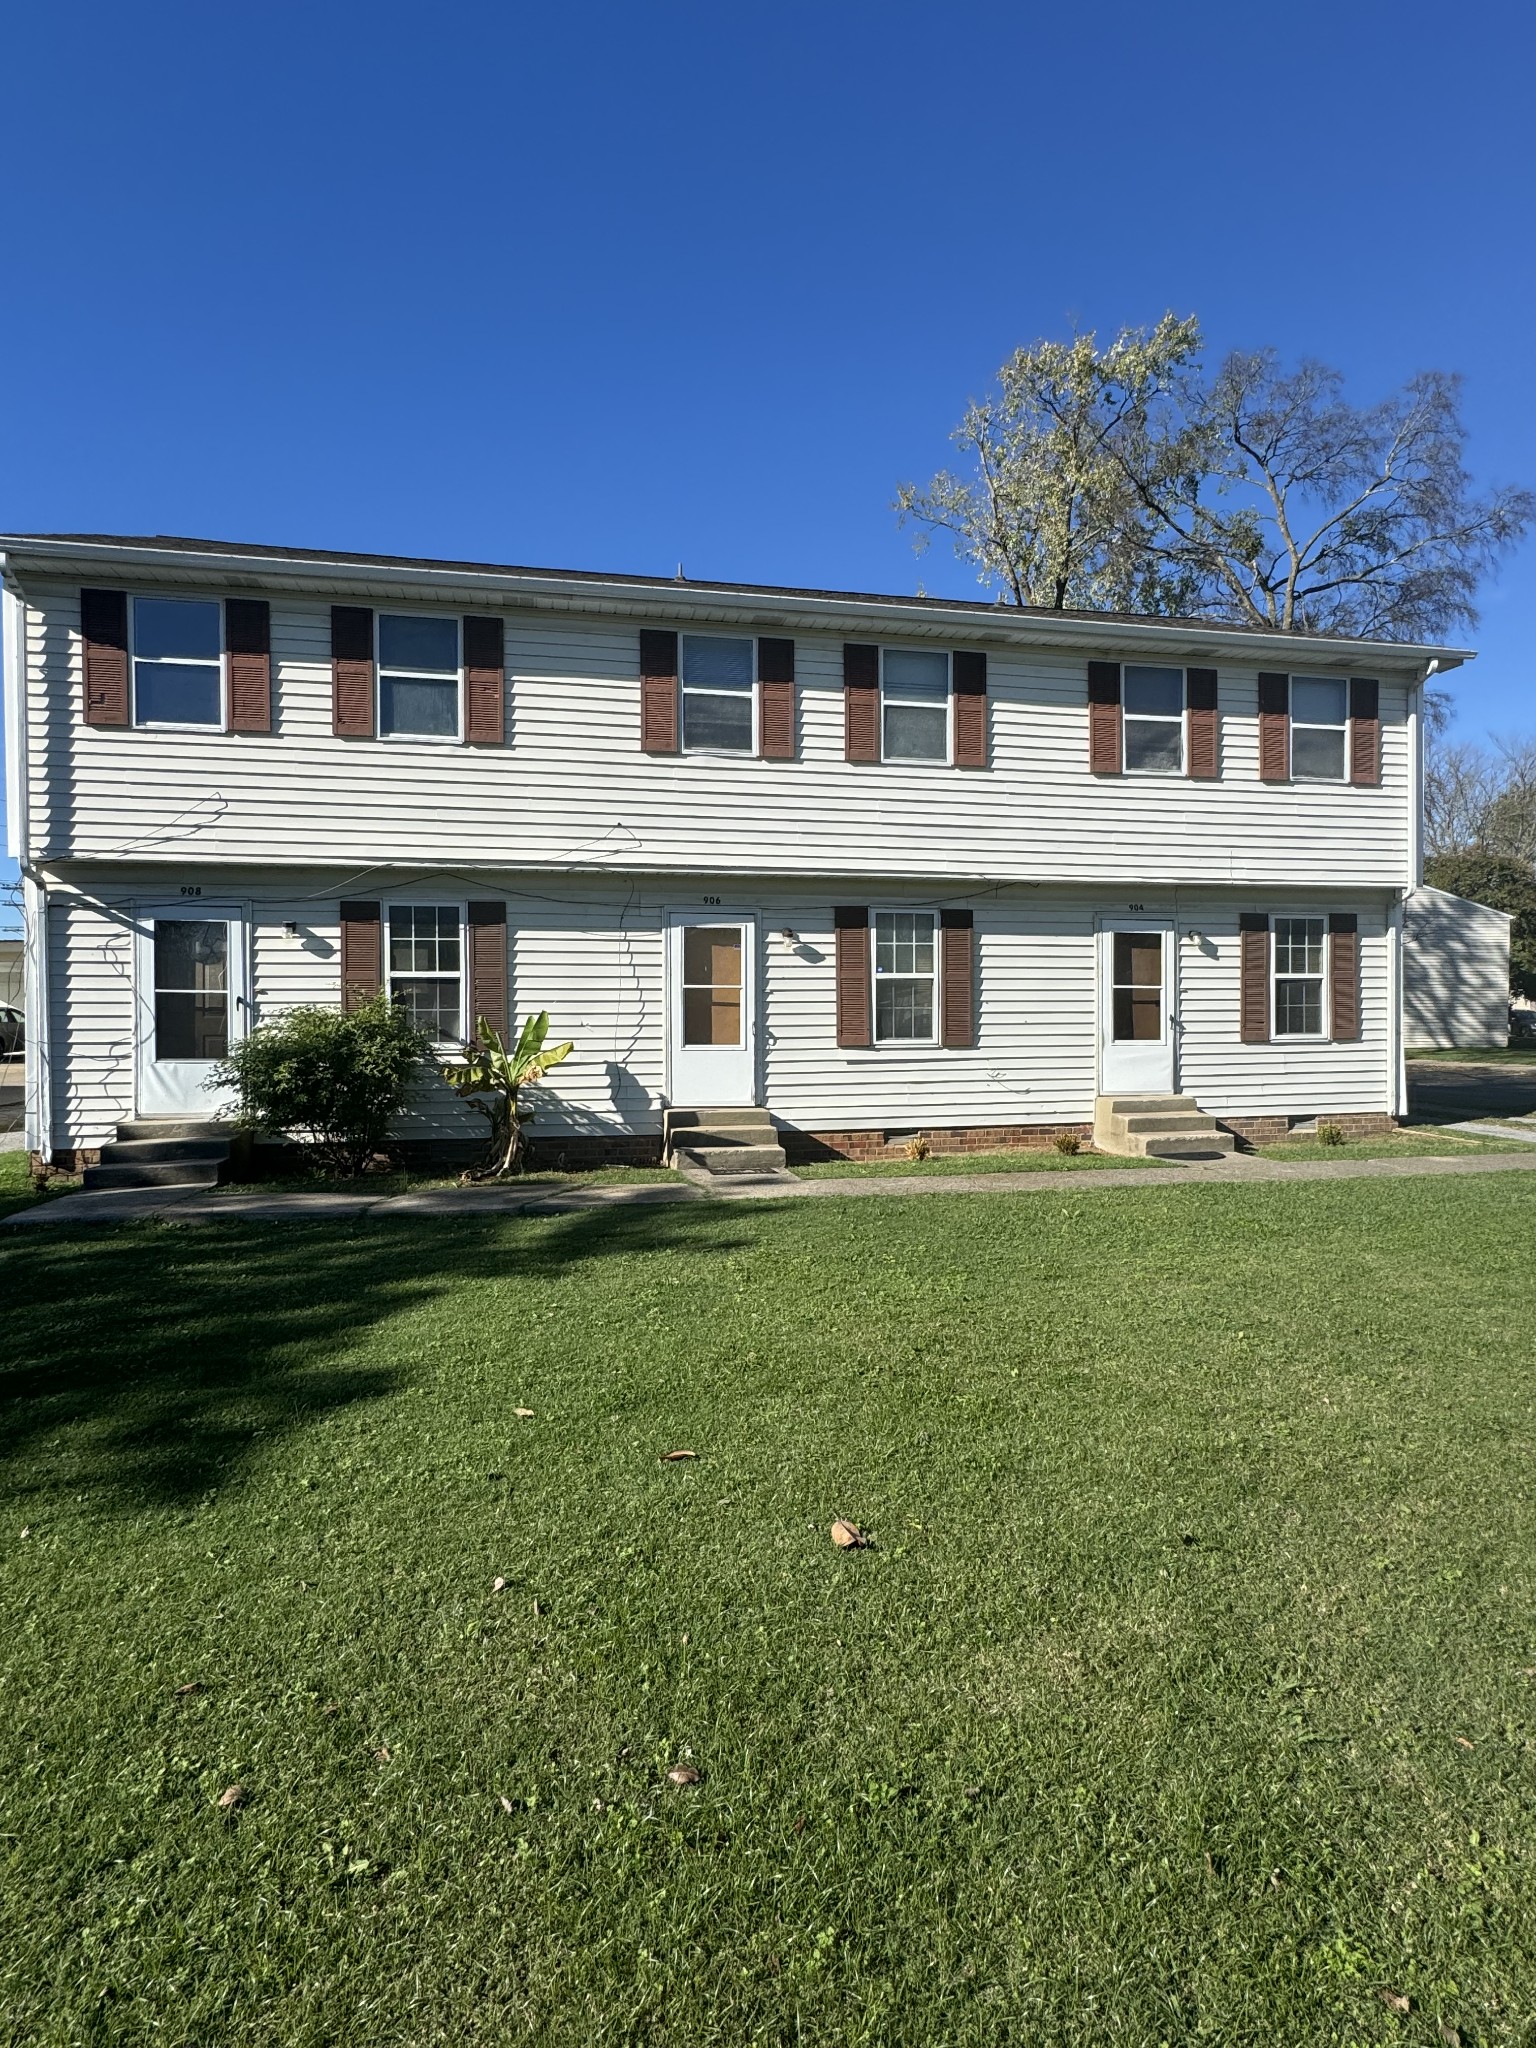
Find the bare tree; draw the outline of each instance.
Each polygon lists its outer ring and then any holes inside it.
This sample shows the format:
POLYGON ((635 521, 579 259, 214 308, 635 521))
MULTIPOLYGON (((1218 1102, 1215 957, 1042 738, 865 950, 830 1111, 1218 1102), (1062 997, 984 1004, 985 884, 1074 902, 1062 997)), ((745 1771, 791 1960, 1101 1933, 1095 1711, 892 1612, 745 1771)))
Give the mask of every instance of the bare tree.
POLYGON ((1127 330, 1101 353, 1092 334, 1017 352, 1000 374, 1000 396, 972 405, 954 439, 974 460, 974 477, 940 474, 925 491, 903 485, 896 501, 903 518, 953 534, 956 551, 1011 602, 1180 613, 1274 628, 1398 639, 1434 637, 1474 623, 1476 588, 1536 519, 1536 495, 1511 486, 1477 497, 1470 489, 1457 377, 1426 371, 1381 403, 1361 408, 1344 401, 1340 373, 1311 360, 1286 373, 1272 350, 1232 353, 1212 376, 1200 370, 1198 325, 1168 314, 1153 331, 1127 330))

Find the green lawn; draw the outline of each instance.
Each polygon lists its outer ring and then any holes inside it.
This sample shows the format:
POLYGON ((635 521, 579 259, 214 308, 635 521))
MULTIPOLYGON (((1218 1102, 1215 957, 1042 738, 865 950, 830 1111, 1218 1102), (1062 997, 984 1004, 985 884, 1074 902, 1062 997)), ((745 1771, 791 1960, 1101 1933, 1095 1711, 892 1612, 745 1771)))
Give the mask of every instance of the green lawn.
POLYGON ((793 1170, 800 1178, 937 1177, 961 1174, 1080 1171, 1106 1168, 1162 1166, 1165 1162, 1095 1153, 1086 1150, 1074 1155, 1062 1155, 1053 1149, 1013 1148, 992 1151, 930 1157, 922 1160, 886 1159, 871 1161, 830 1160, 796 1165, 793 1170))
POLYGON ((1408 1049, 1406 1059, 1415 1062, 1462 1064, 1527 1066, 1536 1065, 1536 1042, 1516 1046, 1492 1048, 1408 1049))
POLYGON ((0 1595, 0 2012, 18 2044, 404 2044, 1263 2044, 1530 2044, 1536 2004, 1535 1178, 1468 1179, 1143 1188, 1055 1198, 695 1204, 551 1218, 24 1233, 0 1243, 5 1338, 0 1595), (854 1516, 874 1547, 834 1551, 831 1516, 854 1516))
POLYGON ((1517 1138, 1506 1139, 1488 1138, 1435 1128, 1409 1128, 1366 1139, 1349 1139, 1340 1145, 1326 1146, 1318 1137, 1296 1137, 1257 1148, 1257 1157, 1287 1160, 1301 1159, 1344 1160, 1512 1152, 1531 1149, 1525 1142, 1517 1138))

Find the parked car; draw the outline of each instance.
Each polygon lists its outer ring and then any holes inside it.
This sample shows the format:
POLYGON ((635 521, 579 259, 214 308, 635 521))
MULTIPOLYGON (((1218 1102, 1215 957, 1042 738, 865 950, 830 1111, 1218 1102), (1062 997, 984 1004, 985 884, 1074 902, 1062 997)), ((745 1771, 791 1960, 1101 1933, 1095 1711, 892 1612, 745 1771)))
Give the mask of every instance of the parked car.
POLYGON ((20 1053, 23 1049, 25 1033, 23 1012, 12 1005, 0 1004, 0 1057, 9 1057, 20 1053))

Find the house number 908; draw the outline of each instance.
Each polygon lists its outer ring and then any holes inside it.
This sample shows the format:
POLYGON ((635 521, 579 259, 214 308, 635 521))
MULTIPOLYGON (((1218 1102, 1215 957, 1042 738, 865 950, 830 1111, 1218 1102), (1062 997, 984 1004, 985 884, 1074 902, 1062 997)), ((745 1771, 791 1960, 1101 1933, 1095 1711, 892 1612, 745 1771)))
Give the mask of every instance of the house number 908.
POLYGON ((200 897, 203 892, 201 886, 182 885, 180 891, 181 897, 200 897))

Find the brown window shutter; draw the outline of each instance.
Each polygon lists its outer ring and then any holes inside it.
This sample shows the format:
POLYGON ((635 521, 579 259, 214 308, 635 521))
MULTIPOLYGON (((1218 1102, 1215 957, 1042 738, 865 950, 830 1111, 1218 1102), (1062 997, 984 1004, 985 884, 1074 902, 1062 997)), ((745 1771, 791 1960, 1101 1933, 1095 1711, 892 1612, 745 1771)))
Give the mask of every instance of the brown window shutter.
POLYGON ((845 642, 843 654, 845 730, 845 760, 852 762, 877 762, 881 759, 880 736, 879 653, 878 646, 845 642))
POLYGON ((797 715, 795 665, 795 641, 783 638, 758 638, 759 716, 760 755, 767 759, 794 760, 797 751, 796 736, 797 715))
POLYGON ((1358 786, 1377 786, 1381 780, 1381 733, 1379 709, 1379 684, 1375 680, 1355 678, 1349 684, 1350 746, 1350 782, 1358 786))
POLYGON ((228 680, 228 727, 232 732, 262 734, 271 732, 270 604, 267 600, 230 598, 225 601, 224 611, 228 680))
POLYGON ((1358 918, 1353 914, 1334 914, 1329 917, 1329 951, 1331 1039, 1342 1042, 1360 1040, 1361 1034, 1358 918))
POLYGON ((1290 742, 1289 677, 1284 674, 1260 672, 1258 679, 1259 745, 1259 772, 1261 780, 1285 782, 1290 779, 1290 742))
POLYGON ((873 1043, 869 914, 866 907, 834 908, 836 999, 836 1041, 839 1047, 869 1047, 873 1043))
POLYGON ((1240 1040, 1244 1043, 1267 1043, 1270 1038, 1270 925, 1268 915, 1261 913, 1241 913, 1238 918, 1240 954, 1240 1040))
POLYGON ((1188 718, 1188 774, 1191 779, 1217 779, 1220 772, 1220 745, 1218 695, 1218 674, 1215 669, 1191 668, 1186 671, 1186 695, 1188 718))
POLYGON ((475 1033, 482 1018, 505 1040, 508 1034, 508 957, 505 901, 470 901, 467 906, 469 953, 470 1006, 469 1031, 475 1033))
POLYGON ((1119 774, 1122 763, 1121 713, 1121 671, 1118 663, 1092 661, 1088 662, 1089 762, 1091 772, 1098 774, 1119 774))
POLYGON ((466 701, 466 739, 469 744, 500 745, 504 739, 504 621, 498 616, 464 616, 462 624, 466 701))
POLYGON ((954 766, 961 768, 985 769, 988 765, 988 740, 987 655, 983 652, 957 650, 952 656, 954 766))
POLYGON ((641 750, 656 754, 671 754, 679 752, 678 634, 674 631, 642 629, 640 635, 641 704, 641 750))
POLYGON ((333 735, 372 738, 375 729, 373 612, 371 608, 335 605, 331 613, 333 704, 333 735))
POLYGON ((970 909, 942 909, 939 914, 941 945, 940 975, 941 1043, 945 1048, 966 1048, 976 1045, 974 918, 970 909))
POLYGON ((375 901, 341 901, 340 911, 342 1009, 351 1012, 380 992, 382 985, 382 942, 381 905, 375 901))
POLYGON ((79 596, 83 647, 84 720, 89 726, 124 727, 130 723, 127 594, 121 591, 82 589, 79 596))

